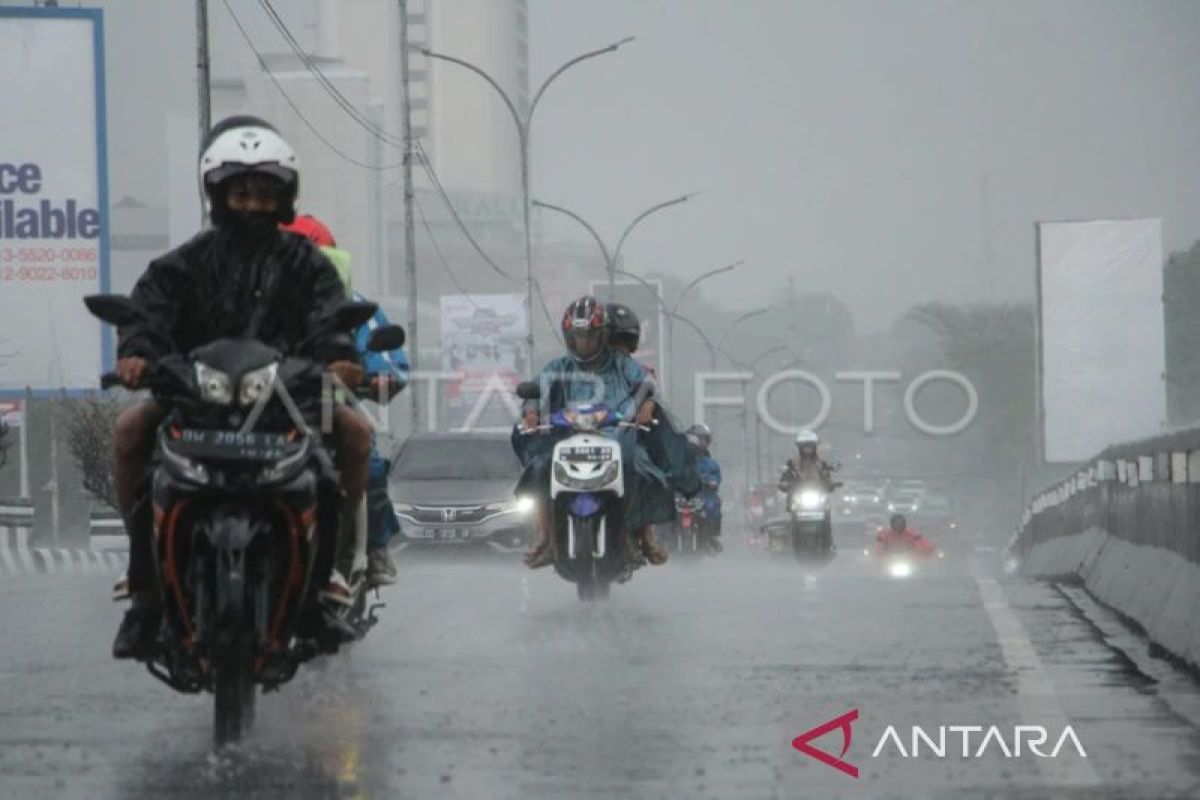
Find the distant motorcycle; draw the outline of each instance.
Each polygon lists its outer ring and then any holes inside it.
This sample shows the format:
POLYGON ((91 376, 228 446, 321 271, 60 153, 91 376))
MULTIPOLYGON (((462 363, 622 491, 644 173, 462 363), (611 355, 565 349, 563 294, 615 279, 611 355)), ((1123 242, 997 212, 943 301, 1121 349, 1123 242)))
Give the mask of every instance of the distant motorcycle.
MULTIPOLYGON (((185 355, 171 354, 149 365, 143 382, 167 414, 158 432, 151 478, 152 542, 156 587, 163 601, 162 625, 145 666, 154 677, 181 693, 214 693, 214 737, 218 745, 238 740, 253 724, 257 686, 271 692, 294 677, 299 665, 336 647, 317 641, 313 633, 314 593, 331 570, 343 501, 336 472, 316 426, 325 389, 325 365, 301 356, 287 356, 256 340, 221 339, 185 355)), ((140 307, 127 297, 102 295, 85 298, 89 311, 104 322, 119 326, 147 320, 140 307)), ((348 332, 366 322, 376 312, 373 304, 347 302, 317 324, 322 332, 348 332)), ((368 346, 376 352, 402 345, 403 329, 390 325, 374 331, 368 346)), ((100 379, 105 389, 120 383, 111 372, 100 379)))
POLYGON ((943 561, 945 554, 930 540, 924 536, 916 535, 900 544, 886 544, 877 540, 874 547, 866 548, 864 552, 870 562, 877 566, 888 577, 900 580, 911 578, 930 569, 943 561))
POLYGON ((801 482, 794 487, 788 497, 788 505, 791 521, 790 531, 792 552, 797 559, 811 559, 827 557, 833 552, 831 501, 829 492, 825 486, 816 482, 801 482))
POLYGON ((684 557, 699 557, 709 552, 707 524, 703 498, 699 497, 687 498, 677 494, 675 503, 676 507, 676 518, 669 526, 665 526, 665 534, 658 537, 660 545, 664 545, 669 551, 684 557))
MULTIPOLYGON (((553 413, 548 424, 521 433, 529 436, 541 431, 556 437, 552 458, 550 496, 553 506, 555 570, 564 579, 576 584, 578 597, 583 601, 603 600, 609 596, 611 583, 628 578, 629 568, 623 510, 625 490, 621 445, 617 440, 603 434, 624 429, 645 429, 624 419, 605 404, 578 404, 553 413)), ((537 383, 527 382, 517 386, 517 395, 524 400, 540 400, 541 390, 537 383)), ((638 389, 635 409, 647 397, 650 388, 648 384, 638 389)))

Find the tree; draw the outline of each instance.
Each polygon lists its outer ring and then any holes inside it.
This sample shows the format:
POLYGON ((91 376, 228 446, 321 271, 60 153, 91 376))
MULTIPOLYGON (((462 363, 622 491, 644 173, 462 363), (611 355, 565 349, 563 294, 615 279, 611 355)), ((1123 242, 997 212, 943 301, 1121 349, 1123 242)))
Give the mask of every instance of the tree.
POLYGON ((113 509, 117 508, 113 463, 114 429, 117 416, 127 403, 111 395, 92 395, 87 397, 63 399, 56 404, 55 411, 62 422, 68 448, 81 473, 83 488, 101 503, 113 509))
POLYGON ((976 420, 962 436, 973 463, 963 476, 979 494, 978 506, 997 522, 1009 523, 1019 513, 1026 476, 1036 464, 1037 420, 1035 402, 1036 388, 1035 310, 1028 304, 980 304, 960 307, 941 303, 927 303, 916 306, 905 315, 898 327, 911 326, 930 332, 941 357, 941 366, 958 372, 969 379, 978 393, 979 406, 976 420))

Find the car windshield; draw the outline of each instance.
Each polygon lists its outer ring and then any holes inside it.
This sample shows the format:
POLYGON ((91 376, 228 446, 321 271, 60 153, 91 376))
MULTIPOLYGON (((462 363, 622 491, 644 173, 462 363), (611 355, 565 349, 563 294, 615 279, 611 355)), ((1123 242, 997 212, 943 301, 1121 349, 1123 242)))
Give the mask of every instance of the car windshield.
POLYGON ((925 496, 922 504, 925 509, 929 511, 948 511, 950 508, 950 501, 946 496, 929 494, 925 496))
POLYGON ((393 478, 403 480, 516 480, 520 471, 519 463, 508 440, 479 438, 479 440, 411 439, 404 445, 394 466, 393 478))

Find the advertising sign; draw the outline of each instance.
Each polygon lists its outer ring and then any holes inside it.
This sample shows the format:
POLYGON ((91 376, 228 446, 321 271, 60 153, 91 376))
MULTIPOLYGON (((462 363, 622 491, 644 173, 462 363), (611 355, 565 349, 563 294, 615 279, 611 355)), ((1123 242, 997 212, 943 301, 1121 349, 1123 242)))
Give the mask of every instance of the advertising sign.
POLYGON ((1162 225, 1158 218, 1075 222, 1041 222, 1037 227, 1039 290, 1039 383, 1043 457, 1048 463, 1079 462, 1091 458, 1108 445, 1160 433, 1165 420, 1165 350, 1162 225))
POLYGON ((517 407, 514 395, 516 384, 527 377, 530 370, 525 354, 525 338, 528 324, 523 296, 519 294, 483 294, 441 296, 442 371, 457 376, 447 384, 446 426, 452 430, 508 429, 516 419, 517 407))
POLYGON ((0 8, 0 73, 5 76, 5 109, 0 124, 0 350, 6 356, 0 363, 0 396, 23 394, 27 386, 38 392, 95 388, 109 352, 110 333, 85 311, 82 297, 107 290, 109 280, 102 14, 97 9, 17 8, 0 8))

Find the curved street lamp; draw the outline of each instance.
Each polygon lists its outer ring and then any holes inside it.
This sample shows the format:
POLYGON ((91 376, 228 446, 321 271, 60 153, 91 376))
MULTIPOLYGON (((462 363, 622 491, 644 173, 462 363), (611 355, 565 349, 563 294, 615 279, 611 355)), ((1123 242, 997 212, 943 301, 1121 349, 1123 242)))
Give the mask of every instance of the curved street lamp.
POLYGON ((423 48, 419 51, 428 58, 441 60, 463 67, 480 77, 500 96, 512 117, 517 129, 520 154, 520 168, 522 185, 526 272, 526 297, 528 320, 527 345, 529 357, 532 364, 534 344, 533 325, 534 291, 530 213, 530 130, 534 114, 539 102, 551 84, 570 68, 584 61, 613 52, 636 38, 627 37, 605 47, 581 54, 562 64, 545 79, 535 93, 524 115, 519 112, 517 106, 497 81, 483 69, 463 59, 423 48))
POLYGON ((615 276, 622 249, 628 237, 639 224, 647 218, 662 210, 685 202, 698 194, 693 192, 654 205, 638 214, 624 229, 614 249, 610 250, 595 227, 577 213, 564 207, 538 200, 531 201, 533 206, 561 213, 576 221, 587 230, 601 250, 609 280, 609 300, 612 301, 615 291, 615 276))

